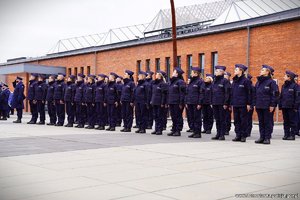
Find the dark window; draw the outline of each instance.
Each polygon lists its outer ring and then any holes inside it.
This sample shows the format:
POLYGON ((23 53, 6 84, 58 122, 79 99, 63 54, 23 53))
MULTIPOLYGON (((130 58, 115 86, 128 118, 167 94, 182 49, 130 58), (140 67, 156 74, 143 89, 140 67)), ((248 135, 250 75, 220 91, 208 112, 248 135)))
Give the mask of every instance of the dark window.
POLYGON ((165 61, 166 67, 167 79, 169 82, 170 78, 170 72, 171 74, 170 67, 170 57, 167 57, 165 61))
POLYGON ((87 66, 87 74, 90 75, 91 73, 91 67, 89 66, 87 66))
POLYGON ((72 69, 70 68, 68 68, 68 75, 69 77, 72 73, 72 69))
POLYGON ((205 55, 206 54, 203 53, 199 54, 199 66, 201 69, 202 76, 204 74, 205 64, 205 55))
POLYGON ((211 56, 212 60, 212 74, 214 74, 215 66, 219 65, 218 64, 218 52, 212 52, 212 58, 211 56))
POLYGON ((187 76, 189 76, 191 72, 192 65, 193 61, 192 59, 193 59, 192 55, 188 55, 187 58, 187 66, 188 72, 187 76))
POLYGON ((177 56, 177 66, 173 66, 175 67, 177 67, 181 68, 181 56, 177 56))
POLYGON ((80 69, 80 73, 84 74, 84 67, 81 67, 80 69))
POLYGON ((137 72, 139 73, 141 70, 141 61, 139 59, 137 62, 137 72))
POLYGON ((150 59, 147 59, 146 62, 146 72, 149 71, 150 71, 150 59))
POLYGON ((78 68, 76 66, 74 69, 74 75, 76 75, 77 77, 78 72, 78 68))
POLYGON ((160 58, 156 58, 155 63, 156 67, 156 71, 160 70, 160 58))

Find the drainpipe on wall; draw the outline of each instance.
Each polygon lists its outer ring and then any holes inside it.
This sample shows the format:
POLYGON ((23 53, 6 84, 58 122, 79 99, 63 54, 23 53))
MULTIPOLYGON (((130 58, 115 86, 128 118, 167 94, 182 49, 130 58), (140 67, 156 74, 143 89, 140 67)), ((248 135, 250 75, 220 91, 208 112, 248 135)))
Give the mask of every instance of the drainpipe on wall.
POLYGON ((94 55, 94 71, 95 73, 93 74, 97 75, 98 74, 97 71, 97 53, 95 50, 94 55))
POLYGON ((250 70, 250 65, 249 67, 250 61, 250 38, 251 40, 250 35, 250 26, 248 26, 247 29, 247 55, 245 56, 247 56, 246 60, 246 64, 248 67, 248 73, 250 70))

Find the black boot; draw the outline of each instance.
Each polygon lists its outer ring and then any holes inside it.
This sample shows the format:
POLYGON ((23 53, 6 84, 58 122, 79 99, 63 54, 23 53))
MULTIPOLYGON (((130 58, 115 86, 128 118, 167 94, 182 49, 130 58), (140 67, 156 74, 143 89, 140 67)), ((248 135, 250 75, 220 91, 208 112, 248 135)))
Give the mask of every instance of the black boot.
POLYGON ((94 129, 94 126, 90 125, 86 127, 84 128, 86 129, 94 129))
POLYGON ((162 135, 162 131, 158 131, 157 130, 156 135, 162 135))
POLYGON ((246 142, 246 138, 242 137, 240 141, 242 142, 246 142))
POLYGON ((213 140, 219 140, 219 136, 215 136, 215 137, 210 138, 213 140))
POLYGON ((84 128, 84 125, 83 124, 79 124, 75 127, 78 128, 84 128))
POLYGON ((241 141, 241 138, 237 137, 233 138, 235 139, 232 139, 233 142, 237 142, 241 141))
POLYGON ((166 135, 169 136, 173 136, 174 134, 174 132, 172 130, 171 132, 166 135))
POLYGON ((139 131, 139 133, 144 134, 147 132, 145 131, 147 130, 143 129, 139 131))
POLYGON ((115 131, 115 127, 111 127, 109 131, 115 131))
POLYGON ((150 133, 153 135, 157 135, 155 134, 158 132, 154 131, 150 133))
POLYGON ((194 130, 191 129, 187 130, 187 132, 194 132, 192 131, 194 130))
POLYGON ((201 138, 202 137, 201 133, 195 133, 193 137, 194 138, 201 138))
POLYGON ((176 137, 180 137, 181 136, 181 132, 179 131, 177 131, 173 133, 173 136, 176 137))
POLYGON ((260 138, 259 139, 255 141, 255 143, 260 144, 262 144, 264 141, 264 139, 260 138))
POLYGON ((124 128, 119 131, 121 132, 125 132, 126 130, 126 128, 124 128))
POLYGON ((27 122, 27 124, 36 124, 36 122, 34 121, 31 121, 27 122))
POLYGON ((195 134, 196 133, 193 133, 187 137, 192 138, 193 138, 195 134))
POLYGON ((219 140, 225 140, 225 136, 221 136, 220 135, 219 140))
POLYGON ((140 133, 140 129, 139 129, 134 132, 136 133, 140 133))
POLYGON ((270 142, 271 144, 270 139, 265 139, 263 142, 263 144, 270 144, 270 142))
POLYGON ((105 130, 107 131, 110 131, 111 127, 109 127, 105 130))
POLYGON ((45 125, 45 122, 43 121, 41 121, 36 124, 38 125, 45 125))
POLYGON ((46 124, 49 126, 54 126, 56 124, 51 122, 46 124))
POLYGON ((286 139, 289 140, 295 140, 295 137, 294 136, 290 136, 286 139))
POLYGON ((22 119, 18 119, 15 121, 12 122, 14 123, 22 123, 21 120, 22 119))
POLYGON ((73 124, 67 123, 69 124, 65 125, 65 127, 73 127, 73 124))

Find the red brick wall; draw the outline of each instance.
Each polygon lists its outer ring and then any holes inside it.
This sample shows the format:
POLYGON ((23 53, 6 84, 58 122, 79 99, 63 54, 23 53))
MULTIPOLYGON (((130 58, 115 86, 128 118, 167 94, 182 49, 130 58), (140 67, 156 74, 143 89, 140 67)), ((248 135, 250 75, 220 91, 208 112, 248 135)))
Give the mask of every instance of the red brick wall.
MULTIPOLYGON (((254 77, 258 75, 262 64, 268 64, 275 67, 275 76, 279 81, 280 86, 282 85, 284 72, 287 68, 300 74, 300 36, 300 19, 293 21, 258 27, 251 28, 250 33, 250 62, 249 71, 254 77)), ((156 43, 139 46, 131 47, 88 54, 39 61, 34 63, 43 65, 62 66, 72 69, 72 74, 74 74, 74 68, 77 67, 80 73, 80 67, 84 67, 85 73, 87 73, 87 67, 90 66, 92 73, 108 73, 113 71, 122 76, 126 68, 137 72, 137 61, 141 60, 142 66, 142 70, 145 70, 147 58, 151 60, 151 70, 155 72, 155 59, 160 57, 160 68, 166 71, 165 62, 165 58, 170 57, 172 67, 172 43, 169 41, 166 42, 156 43)), ((228 70, 233 74, 234 64, 239 63, 247 64, 247 29, 240 30, 178 40, 178 56, 181 56, 182 67, 187 73, 187 55, 193 55, 193 65, 199 65, 199 53, 205 53, 205 73, 211 72, 211 53, 217 51, 219 64, 227 66, 228 70)), ((256 83, 256 77, 252 80, 256 83)), ((282 119, 280 114, 279 119, 282 119)))

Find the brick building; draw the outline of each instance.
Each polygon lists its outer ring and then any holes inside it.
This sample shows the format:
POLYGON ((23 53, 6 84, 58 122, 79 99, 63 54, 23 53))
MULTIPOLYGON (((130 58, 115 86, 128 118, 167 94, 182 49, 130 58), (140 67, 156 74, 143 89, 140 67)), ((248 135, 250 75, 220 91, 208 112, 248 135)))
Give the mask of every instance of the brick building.
MULTIPOLYGON (((300 0, 247 0, 243 1, 235 0, 223 1, 199 5, 190 6, 176 9, 178 25, 178 63, 185 72, 187 77, 190 66, 201 66, 203 74, 213 72, 214 66, 218 64, 227 66, 229 72, 233 72, 235 63, 241 63, 249 66, 249 71, 254 77, 258 75, 262 64, 268 64, 275 68, 275 78, 280 86, 282 85, 284 73, 287 69, 300 73, 300 0)), ((10 85, 17 75, 25 78, 24 82, 28 85, 28 77, 31 72, 50 74, 64 71, 67 75, 82 72, 86 74, 93 74, 115 72, 121 76, 126 68, 136 72, 140 70, 150 70, 155 71, 159 69, 164 70, 170 74, 172 70, 172 44, 170 30, 170 10, 162 10, 158 14, 142 33, 142 36, 137 36, 133 39, 129 38, 115 42, 111 41, 107 43, 103 42, 102 45, 77 48, 60 51, 35 58, 24 58, 9 60, 5 63, 0 64, 0 74, 5 74, 5 81, 10 85), (22 64, 28 66, 22 68, 22 64)), ((112 36, 116 32, 110 32, 104 37, 112 36)), ((281 121, 280 113, 276 118, 281 121)))

